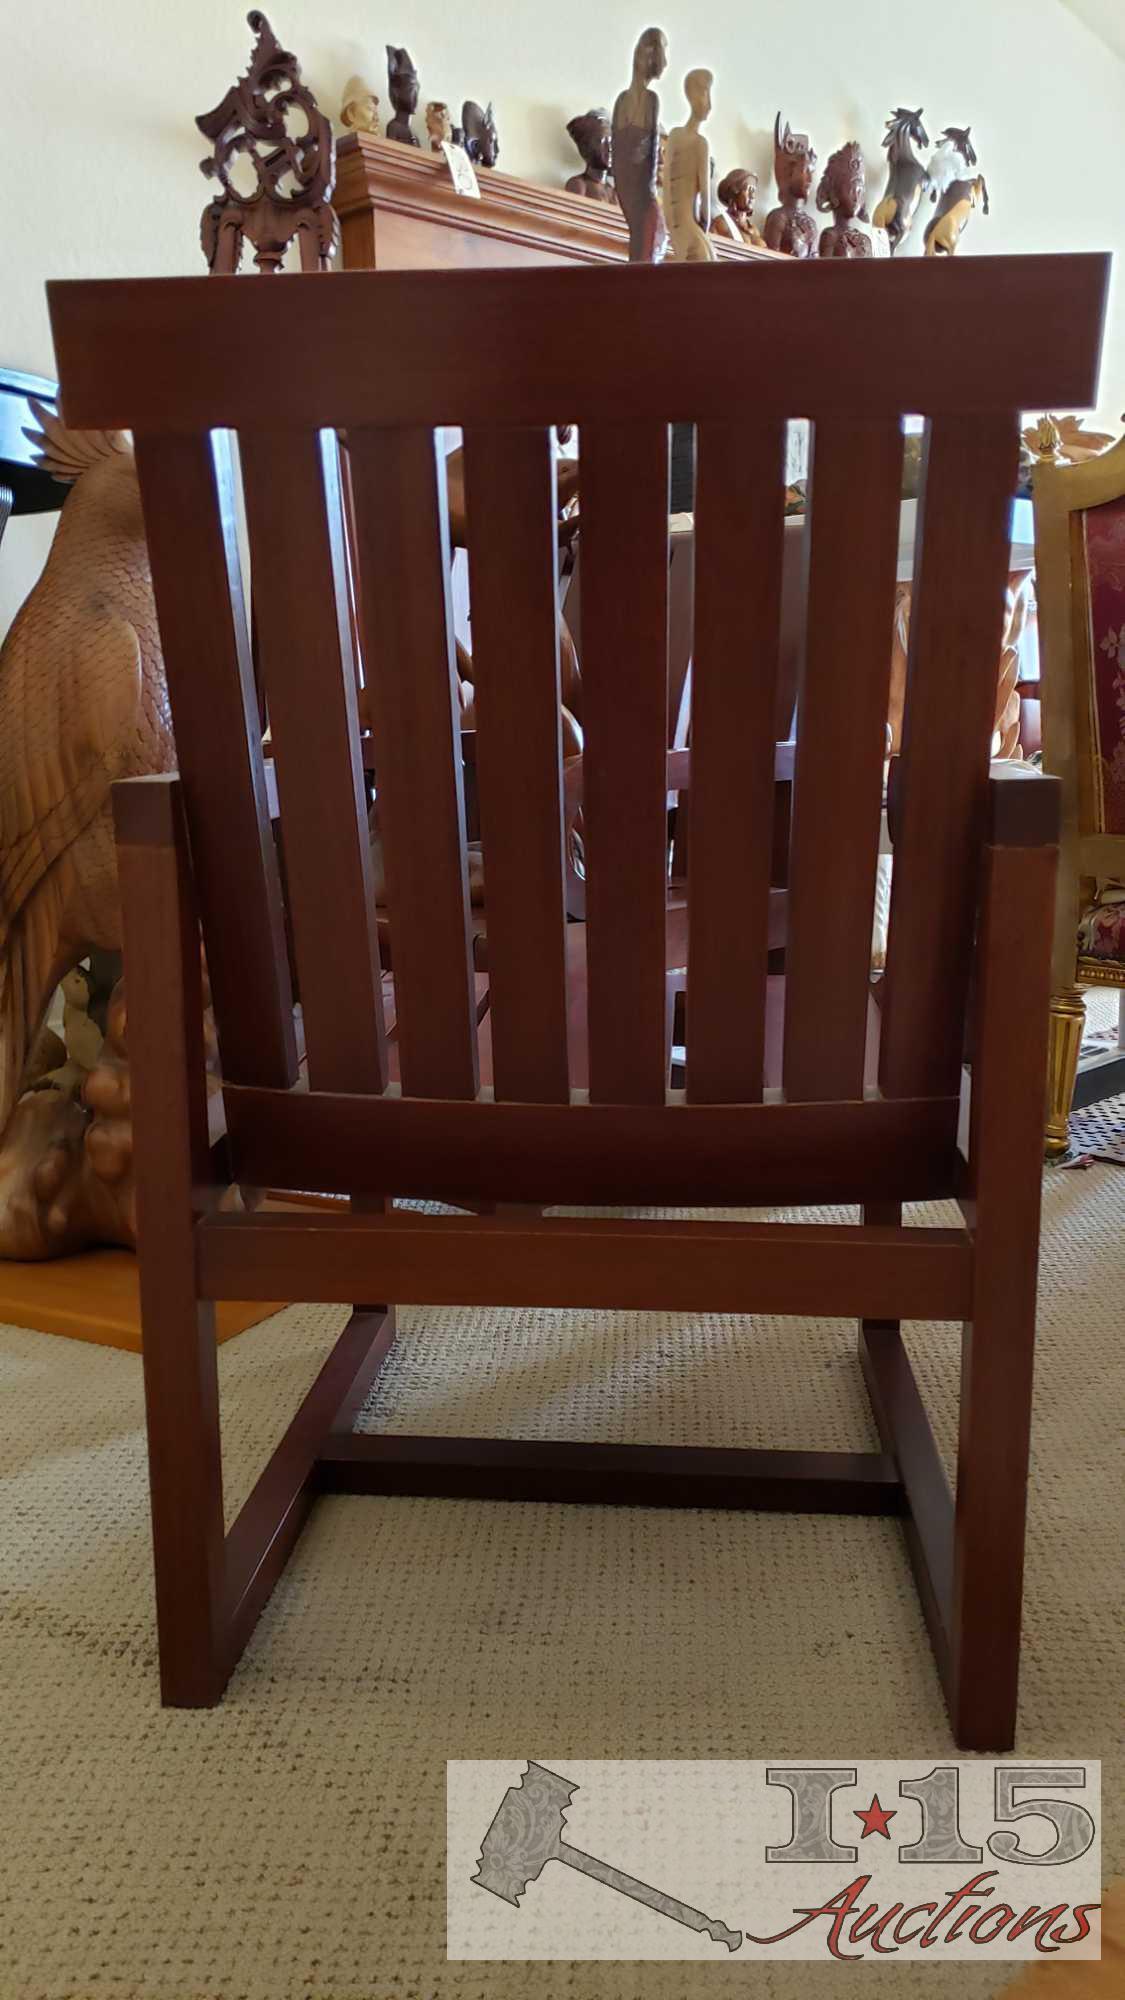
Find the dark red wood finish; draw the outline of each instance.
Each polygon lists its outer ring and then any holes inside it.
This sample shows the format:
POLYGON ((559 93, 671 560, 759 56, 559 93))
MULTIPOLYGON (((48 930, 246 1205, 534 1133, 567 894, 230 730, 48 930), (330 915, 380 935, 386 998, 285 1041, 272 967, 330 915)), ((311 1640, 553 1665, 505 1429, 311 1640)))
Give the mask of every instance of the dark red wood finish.
POLYGON ((184 782, 140 781, 120 791, 162 1688, 170 1702, 215 1701, 319 1489, 902 1511, 960 1743, 999 1752, 1014 1739, 1030 1396, 1049 917, 1058 806, 1050 780, 987 785, 1015 409, 1093 401, 1106 260, 1078 257, 861 268, 846 262, 749 270, 356 275, 262 287, 221 280, 52 286, 51 303, 68 421, 135 426, 184 782), (230 1535, 224 1538, 210 1298, 364 1299, 384 1294, 418 1301, 853 1314, 883 1447, 877 1454, 738 1453, 354 1436, 349 1425, 393 1337, 382 1307, 357 1310, 230 1535), (770 897, 789 828, 777 815, 774 733, 781 424, 792 413, 816 420, 806 649, 794 781, 782 1095, 763 1081, 775 989, 765 987, 770 897), (247 435, 250 530, 287 617, 265 616, 264 672, 278 692, 280 806, 299 972, 314 994, 310 1089, 292 1087, 290 995, 243 645, 230 612, 231 532, 206 433, 226 423, 247 435), (873 1083, 868 977, 903 411, 930 417, 929 478, 896 821, 902 843, 891 925, 882 1091, 873 1083), (465 425, 481 623, 480 822, 494 861, 498 960, 493 1020, 470 957, 461 743, 454 692, 444 485, 432 429, 465 425), (384 1089, 346 598, 318 510, 314 431, 346 426, 364 621, 377 638, 368 671, 394 982, 384 1089), (559 785, 553 500, 544 435, 561 410, 582 422, 584 753, 579 777, 559 785), (698 724, 690 752, 667 757, 667 421, 699 421, 698 724), (350 1191, 357 1213, 216 1214, 204 1138, 196 902, 203 918, 228 1082, 231 1160, 245 1180, 350 1191), (901 1340, 901 1321, 945 1317, 965 1322, 964 1396, 954 1501, 901 1340), (552 1199, 577 1206, 862 1201, 861 1225, 561 1219, 526 1208, 552 1199), (587 924, 564 926, 560 844, 581 803, 587 924), (692 798, 688 924, 668 884, 669 800, 692 798), (295 545, 268 486, 283 474, 310 554, 306 605, 269 542, 295 545), (956 1114, 969 980, 977 997, 968 1162, 958 1153, 956 1114), (903 1228, 901 1202, 918 1195, 962 1198, 959 1229, 903 1228), (687 958, 688 1094, 669 1090, 668 1038, 687 958), (772 353, 753 424, 735 423, 746 351, 772 353), (339 909, 348 921, 337 959, 340 1049, 315 940, 330 948, 339 909), (408 1192, 499 1211, 428 1217, 382 1204, 408 1192), (583 311, 600 332, 586 348, 571 333, 583 311), (207 770, 220 715, 222 785, 207 770))

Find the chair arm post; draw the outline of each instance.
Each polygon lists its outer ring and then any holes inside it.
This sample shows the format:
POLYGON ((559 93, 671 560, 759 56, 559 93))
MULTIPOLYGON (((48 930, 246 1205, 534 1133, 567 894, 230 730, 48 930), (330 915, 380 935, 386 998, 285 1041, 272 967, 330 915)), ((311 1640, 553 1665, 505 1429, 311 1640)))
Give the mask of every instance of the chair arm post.
POLYGON ((181 784, 178 773, 119 781, 113 788, 113 806, 123 918, 129 1060, 139 1227, 143 1233, 145 1210, 162 1215, 157 1227, 162 1235, 169 1206, 184 1206, 189 1214, 202 1207, 214 1177, 208 1133, 200 934, 181 784))
MULTIPOLYGON (((1019 1215, 1037 1233, 1046 1077, 1051 951, 1057 866, 1061 788, 1057 780, 994 766, 987 790, 987 818, 976 948, 967 1192, 979 1228, 983 1203, 986 1234, 994 1214, 1019 1215)), ((1023 1267, 1034 1285, 1034 1259, 1024 1256, 1023 1267)))

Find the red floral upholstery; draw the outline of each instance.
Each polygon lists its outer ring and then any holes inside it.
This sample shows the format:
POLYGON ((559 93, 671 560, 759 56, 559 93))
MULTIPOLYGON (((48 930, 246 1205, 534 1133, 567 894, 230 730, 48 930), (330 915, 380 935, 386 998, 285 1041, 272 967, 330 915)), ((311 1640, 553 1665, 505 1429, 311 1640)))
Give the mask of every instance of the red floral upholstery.
POLYGON ((1107 972, 1118 968, 1125 984, 1125 884, 1105 883, 1101 888, 1097 901, 1084 912, 1078 929, 1078 947, 1080 956, 1096 960, 1105 965, 1107 972))
MULTIPOLYGON (((1085 511, 1084 532, 1089 585, 1092 691, 1091 707, 1095 737, 1095 770, 1099 787, 1100 831, 1125 835, 1125 495, 1085 511)), ((1113 956, 1125 956, 1120 939, 1113 956)))

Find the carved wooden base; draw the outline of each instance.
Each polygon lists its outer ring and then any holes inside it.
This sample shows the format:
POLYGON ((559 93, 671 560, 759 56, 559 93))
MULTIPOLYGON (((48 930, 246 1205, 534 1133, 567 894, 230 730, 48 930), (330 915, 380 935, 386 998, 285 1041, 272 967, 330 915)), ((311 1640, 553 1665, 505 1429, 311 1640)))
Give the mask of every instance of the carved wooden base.
POLYGON ((1073 988, 1052 996, 1050 1010, 1045 1137, 1045 1150, 1048 1157, 1063 1155, 1068 1150, 1068 1125, 1085 1017, 1085 1002, 1080 990, 1073 988))

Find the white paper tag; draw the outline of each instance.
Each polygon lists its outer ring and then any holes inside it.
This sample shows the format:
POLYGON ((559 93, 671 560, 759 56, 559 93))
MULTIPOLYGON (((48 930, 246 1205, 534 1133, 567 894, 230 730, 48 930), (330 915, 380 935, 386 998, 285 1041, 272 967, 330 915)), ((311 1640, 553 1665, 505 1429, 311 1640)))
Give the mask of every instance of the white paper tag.
POLYGON ((447 162, 455 190, 462 195, 480 199, 480 188, 473 164, 464 148, 443 140, 441 149, 447 162))

